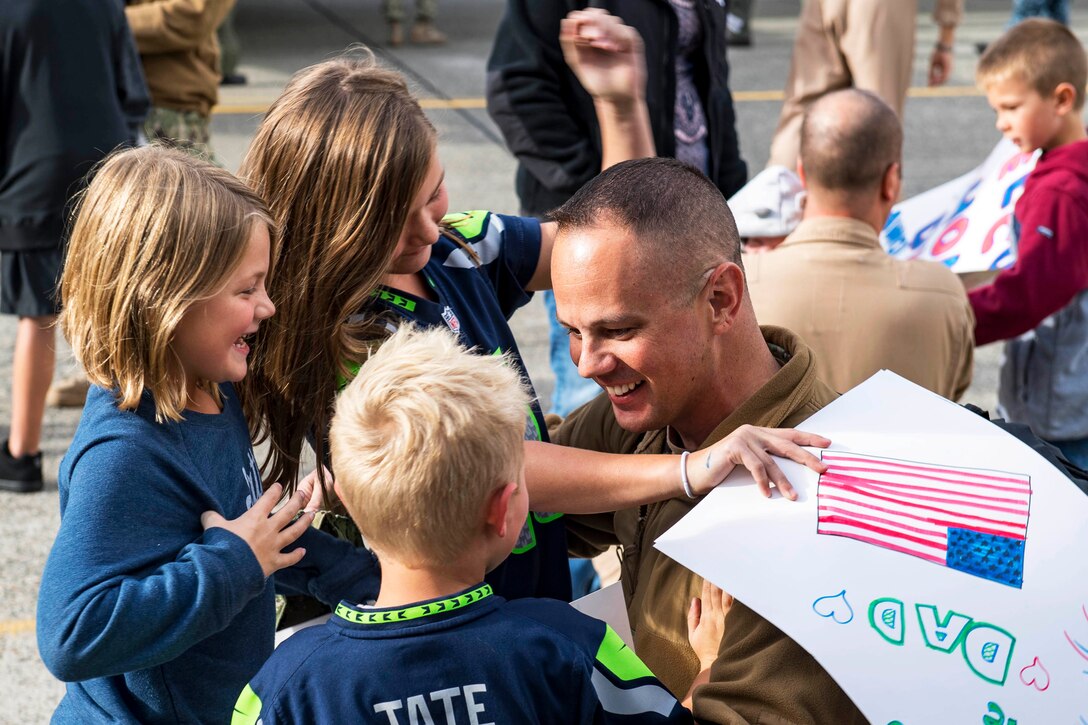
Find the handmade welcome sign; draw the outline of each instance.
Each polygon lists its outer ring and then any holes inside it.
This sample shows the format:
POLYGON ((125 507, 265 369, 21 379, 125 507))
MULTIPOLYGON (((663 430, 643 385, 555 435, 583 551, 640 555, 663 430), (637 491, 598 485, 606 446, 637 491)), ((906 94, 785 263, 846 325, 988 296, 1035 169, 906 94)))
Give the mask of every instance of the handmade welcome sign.
POLYGON ((657 548, 746 603, 812 652, 874 724, 984 723, 994 725, 1041 723, 1088 723, 1088 543, 1088 497, 1030 448, 980 417, 885 370, 837 400, 800 426, 834 441, 822 455, 829 468, 821 475, 785 460, 780 463, 799 493, 799 500, 763 499, 747 472, 738 471, 657 542, 657 548))
POLYGON ((1010 266, 1016 259, 1010 244, 1012 212, 1028 175, 1035 165, 1037 154, 1023 153, 1008 140, 1002 139, 980 166, 964 175, 896 205, 881 232, 881 242, 890 255, 903 259, 920 259, 944 263, 957 273, 997 270, 1010 266))

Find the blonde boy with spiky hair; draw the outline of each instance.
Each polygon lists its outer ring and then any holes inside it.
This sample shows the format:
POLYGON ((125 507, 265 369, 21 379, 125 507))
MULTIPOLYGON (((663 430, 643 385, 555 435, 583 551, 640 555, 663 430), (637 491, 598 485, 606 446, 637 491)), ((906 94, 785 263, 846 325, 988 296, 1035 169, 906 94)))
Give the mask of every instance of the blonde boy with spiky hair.
POLYGON ((337 467, 336 490, 382 564, 382 585, 374 608, 342 602, 327 625, 304 630, 283 644, 246 688, 237 704, 233 723, 343 722, 408 723, 688 723, 692 718, 609 626, 552 599, 503 600, 483 581, 485 573, 503 561, 513 549, 529 507, 524 479, 523 431, 529 391, 508 356, 479 356, 459 346, 448 330, 401 328, 372 355, 338 401, 329 441, 337 467))
POLYGON ((1028 424, 1037 435, 1056 445, 1073 464, 1088 468, 1088 341, 1088 179, 1088 139, 1082 118, 1088 69, 1084 48, 1068 28, 1051 20, 1031 19, 1018 24, 989 46, 979 63, 977 78, 997 116, 997 128, 1025 152, 1043 151, 1015 206, 1012 222, 1013 247, 1016 257, 1014 265, 1000 273, 991 284, 971 291, 969 297, 976 319, 976 345, 1007 339, 998 393, 1001 412, 1012 421, 1028 424))

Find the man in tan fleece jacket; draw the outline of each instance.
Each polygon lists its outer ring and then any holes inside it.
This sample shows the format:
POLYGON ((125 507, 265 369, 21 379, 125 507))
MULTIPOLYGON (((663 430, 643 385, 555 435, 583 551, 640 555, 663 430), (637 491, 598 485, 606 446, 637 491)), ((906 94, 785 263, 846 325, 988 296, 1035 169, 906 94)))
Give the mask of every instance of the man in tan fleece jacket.
POLYGON ((126 0, 125 12, 139 51, 152 101, 152 108, 145 122, 145 133, 149 140, 160 139, 212 160, 209 129, 211 108, 217 103, 220 77, 220 51, 215 31, 234 5, 236 0, 126 0))
MULTIPOLYGON (((571 414, 559 429, 556 442, 581 448, 626 453, 676 453, 703 448, 744 424, 792 428, 836 397, 816 376, 812 354, 796 336, 781 328, 760 328, 748 298, 735 223, 720 192, 702 174, 672 159, 644 159, 615 165, 587 184, 553 215, 560 225, 551 261, 558 320, 570 330, 572 356, 582 376, 593 378, 607 393, 571 414)), ((825 670, 799 645, 738 600, 728 614, 719 654, 710 671, 710 683, 695 690, 694 711, 698 721, 724 724, 755 723, 865 723, 865 719, 825 670)), ((683 694, 697 675, 699 664, 687 641, 686 616, 690 600, 700 592, 701 579, 652 548, 653 541, 692 508, 694 501, 684 495, 678 473, 675 499, 610 514, 567 517, 571 548, 585 555, 617 543, 623 547, 622 580, 638 654, 674 693, 683 694)))

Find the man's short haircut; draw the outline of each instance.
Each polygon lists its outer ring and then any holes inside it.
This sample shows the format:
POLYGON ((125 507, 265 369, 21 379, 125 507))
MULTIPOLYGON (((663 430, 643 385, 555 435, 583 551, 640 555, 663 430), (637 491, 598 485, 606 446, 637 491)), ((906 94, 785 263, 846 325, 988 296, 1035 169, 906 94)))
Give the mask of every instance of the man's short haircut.
POLYGON ((984 89, 993 83, 1013 79, 1021 80, 1043 97, 1051 96, 1061 83, 1069 83, 1075 88, 1075 107, 1078 111, 1084 106, 1085 87, 1088 82, 1088 62, 1083 46, 1069 28, 1053 20, 1033 17, 1017 24, 988 46, 979 61, 976 73, 977 82, 984 89))
POLYGON ((734 218, 721 192, 703 173, 675 159, 645 158, 620 163, 612 166, 587 183, 564 204, 549 215, 557 222, 560 234, 608 223, 626 229, 638 240, 639 246, 630 250, 632 261, 654 271, 658 278, 671 277, 679 284, 694 284, 708 268, 727 261, 741 265, 741 245, 734 218))
POLYGON ((847 192, 866 191, 877 188, 890 165, 901 161, 903 137, 901 123, 892 108, 871 92, 857 89, 844 89, 826 95, 813 102, 806 112, 802 125, 800 145, 800 155, 807 183, 822 189, 847 192))
POLYGON ((397 331, 373 353, 338 399, 330 433, 332 461, 343 502, 366 540, 379 554, 412 566, 433 565, 451 561, 464 552, 482 524, 486 499, 499 485, 518 481, 524 458, 523 444, 530 394, 509 355, 476 355, 462 348, 452 334, 443 328, 420 329, 408 324, 397 331))

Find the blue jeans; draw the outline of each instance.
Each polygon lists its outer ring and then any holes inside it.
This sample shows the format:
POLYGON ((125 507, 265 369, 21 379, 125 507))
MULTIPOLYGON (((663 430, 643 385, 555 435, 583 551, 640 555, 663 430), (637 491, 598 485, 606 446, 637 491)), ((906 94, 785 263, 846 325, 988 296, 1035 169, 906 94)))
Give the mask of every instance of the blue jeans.
POLYGON ((573 598, 577 599, 600 589, 600 579, 590 559, 570 558, 569 565, 572 582, 572 590, 573 598))
POLYGON ((555 375, 556 381, 551 403, 551 412, 564 417, 576 408, 589 401, 601 392, 601 388, 593 381, 580 376, 570 357, 568 332, 556 320, 556 307, 553 293, 549 290, 544 293, 544 300, 549 318, 549 346, 551 367, 555 375))
POLYGON ((1067 441, 1048 441, 1062 452, 1066 459, 1081 469, 1088 470, 1088 439, 1078 439, 1067 441))
POLYGON ((1044 17, 1052 19, 1066 25, 1069 23, 1069 0, 1013 0, 1012 7, 1012 15, 1009 22, 1010 26, 1030 17, 1044 17))

